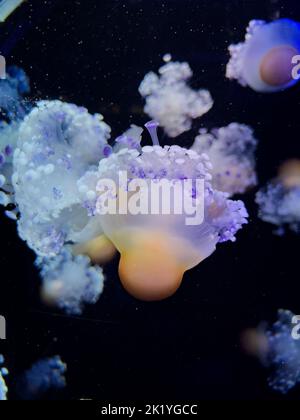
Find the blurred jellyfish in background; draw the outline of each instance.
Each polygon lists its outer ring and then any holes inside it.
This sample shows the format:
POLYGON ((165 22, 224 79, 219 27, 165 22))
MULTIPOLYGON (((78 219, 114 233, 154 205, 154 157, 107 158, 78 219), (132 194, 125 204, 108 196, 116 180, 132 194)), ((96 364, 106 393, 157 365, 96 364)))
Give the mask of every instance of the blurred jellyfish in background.
POLYGON ((78 181, 78 188, 83 201, 87 202, 92 214, 101 214, 100 219, 104 233, 121 254, 119 273, 122 284, 129 293, 142 300, 157 300, 165 298, 173 294, 181 284, 183 274, 213 253, 218 242, 235 241, 235 234, 247 221, 247 212, 242 201, 230 201, 227 194, 214 190, 210 185, 211 176, 210 171, 211 165, 207 156, 178 146, 160 147, 156 131, 158 122, 152 121, 146 125, 152 137, 153 145, 135 149, 124 148, 101 161, 97 170, 88 172, 78 181), (186 196, 176 192, 170 201, 179 207, 188 198, 192 199, 197 207, 202 197, 204 206, 204 222, 198 225, 187 224, 185 212, 164 214, 160 211, 154 212, 152 206, 158 205, 148 195, 152 188, 151 181, 160 187, 162 180, 168 180, 181 187, 186 180, 197 180, 201 179, 204 184, 204 191, 202 195, 194 185, 189 189, 186 196), (117 205, 128 204, 132 197, 126 193, 130 190, 130 182, 133 178, 141 189, 136 192, 136 201, 148 200, 149 207, 144 211, 138 208, 135 215, 133 212, 101 213, 106 204, 101 201, 101 189, 98 184, 104 179, 114 180, 118 191, 111 190, 107 192, 117 205), (123 182, 118 179, 120 171, 127 174, 127 181, 123 182), (147 190, 147 197, 142 195, 147 190))
MULTIPOLYGON (((6 207, 10 204, 14 204, 14 198, 12 182, 12 177, 13 167, 12 169, 13 154, 17 144, 20 124, 22 120, 29 111, 31 106, 29 102, 24 100, 24 95, 28 94, 30 90, 28 77, 23 70, 17 67, 9 67, 5 80, 0 80, 0 107, 1 111, 0 128, 0 204, 6 207)), ((16 219, 17 211, 6 211, 7 216, 16 219)))
POLYGON ((249 86, 254 90, 260 92, 274 92, 283 90, 294 85, 297 81, 293 76, 293 69, 294 65, 292 61, 294 57, 300 54, 300 24, 289 19, 280 19, 270 23, 260 20, 252 20, 249 24, 246 35, 245 42, 234 45, 230 45, 229 50, 231 58, 227 66, 226 76, 230 79, 236 79, 243 86, 249 86))
POLYGON ((256 201, 259 207, 259 216, 262 220, 273 224, 279 228, 276 231, 277 234, 283 234, 287 228, 296 233, 300 233, 300 160, 294 159, 286 162, 280 168, 278 177, 269 183, 258 192, 256 196, 256 201))
POLYGON ((53 356, 53 357, 42 359, 33 364, 31 368, 26 371, 19 379, 17 385, 17 391, 21 398, 25 400, 32 400, 40 398, 49 391, 63 389, 66 385, 66 381, 65 376, 67 368, 66 364, 64 364, 59 356, 53 356))
POLYGON ((0 22, 4 22, 14 11, 17 8, 26 0, 0 0, 0 22))
POLYGON ((18 223, 18 233, 38 255, 47 256, 57 255, 66 242, 83 242, 94 238, 95 232, 100 234, 101 229, 96 217, 88 217, 86 203, 82 203, 79 198, 77 188, 77 181, 87 170, 91 169, 103 158, 112 152, 107 142, 110 135, 110 128, 99 114, 92 115, 84 108, 62 102, 58 101, 41 101, 25 118, 20 127, 18 146, 15 152, 13 164, 14 168, 13 181, 15 193, 15 198, 20 216, 18 223))
POLYGON ((64 248, 59 255, 51 258, 38 258, 36 264, 41 269, 42 285, 42 296, 44 301, 49 304, 57 306, 68 314, 74 315, 78 315, 82 313, 83 305, 87 303, 92 304, 96 303, 103 289, 104 276, 101 267, 90 267, 90 259, 86 256, 81 255, 73 256, 69 250, 64 248))
POLYGON ((255 151, 257 143, 251 128, 245 125, 231 122, 228 126, 214 129, 209 133, 205 130, 201 129, 191 149, 199 153, 206 153, 208 156, 212 165, 212 184, 213 188, 227 193, 231 195, 244 193, 250 188, 256 185, 257 179, 255 169, 255 151))
POLYGON ((252 355, 258 357, 262 364, 269 370, 270 374, 268 379, 268 383, 271 388, 276 391, 285 394, 300 382, 300 340, 295 338, 293 334, 293 330, 296 324, 294 321, 294 314, 287 310, 278 310, 278 319, 273 325, 269 326, 265 323, 260 326, 256 329, 246 331, 243 335, 243 340, 244 348, 252 355))
POLYGON ((8 391, 4 378, 8 373, 7 369, 3 367, 1 367, 3 365, 4 361, 4 359, 2 355, 0 355, 0 397, 0 401, 7 400, 7 391, 8 391))
POLYGON ((146 101, 144 112, 154 119, 158 121, 161 127, 163 127, 169 137, 175 137, 190 129, 192 124, 192 120, 200 117, 211 109, 213 101, 209 92, 203 89, 197 90, 191 89, 187 84, 188 80, 192 77, 193 73, 188 63, 173 62, 169 62, 159 69, 159 76, 153 72, 146 74, 139 87, 139 92, 146 101))
POLYGON ((7 118, 9 120, 21 120, 26 114, 30 106, 29 102, 24 99, 25 95, 29 94, 30 90, 29 80, 25 72, 20 68, 16 66, 12 66, 7 69, 6 79, 0 79, 0 107, 2 116, 7 118))

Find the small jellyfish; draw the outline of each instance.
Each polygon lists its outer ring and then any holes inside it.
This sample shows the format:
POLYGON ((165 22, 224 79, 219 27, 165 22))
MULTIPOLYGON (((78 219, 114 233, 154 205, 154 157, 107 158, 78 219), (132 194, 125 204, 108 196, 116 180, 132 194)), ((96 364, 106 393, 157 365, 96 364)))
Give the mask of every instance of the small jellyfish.
POLYGON ((269 326, 265 323, 261 324, 256 330, 248 330, 244 336, 244 340, 246 343, 246 350, 259 358, 261 362, 270 372, 268 383, 271 388, 276 391, 285 394, 300 382, 300 340, 295 338, 293 332, 295 327, 294 314, 290 311, 282 309, 278 311, 278 319, 273 325, 269 326))
POLYGON ((0 79, 0 108, 2 115, 6 117, 10 121, 14 121, 23 119, 31 107, 30 103, 23 98, 30 92, 30 87, 29 80, 24 70, 16 66, 12 66, 7 69, 6 79, 0 79))
POLYGON ((146 102, 144 110, 150 117, 158 121, 165 131, 170 137, 175 137, 190 129, 192 124, 192 119, 196 119, 209 111, 213 105, 213 101, 208 90, 201 89, 197 91, 192 89, 187 85, 187 81, 192 77, 193 73, 188 63, 170 62, 159 68, 159 76, 153 72, 146 74, 139 87, 139 91, 146 102))
POLYGON ((69 250, 64 248, 59 255, 51 258, 38 258, 36 264, 41 269, 42 287, 42 296, 44 301, 49 304, 54 305, 65 311, 67 314, 78 315, 82 313, 84 304, 92 304, 96 303, 103 290, 104 277, 101 267, 91 267, 90 260, 87 256, 79 255, 74 257, 69 250))
POLYGON ((199 153, 206 153, 208 156, 212 165, 212 185, 215 189, 226 192, 230 195, 239 194, 243 193, 251 187, 255 186, 257 182, 255 167, 255 151, 257 143, 251 128, 245 125, 231 122, 228 126, 212 130, 209 134, 206 130, 201 130, 192 147, 193 150, 199 153))
POLYGON ((18 146, 14 154, 12 179, 15 193, 15 199, 20 215, 18 223, 18 233, 38 255, 51 256, 58 254, 66 242, 81 243, 93 238, 97 235, 101 234, 100 225, 95 218, 88 218, 86 204, 79 200, 77 188, 77 181, 87 171, 97 165, 99 161, 110 153, 111 148, 107 142, 110 135, 110 128, 99 114, 91 115, 85 108, 57 101, 39 101, 36 107, 26 116, 20 127, 19 132, 18 146))
POLYGON ((296 233, 300 233, 300 160, 293 159, 283 164, 279 171, 279 176, 269 183, 256 194, 256 201, 259 207, 259 217, 264 221, 277 226, 276 234, 283 234, 287 228, 296 233))
POLYGON ((67 368, 66 364, 62 362, 60 356, 53 356, 53 357, 42 359, 34 363, 27 371, 22 374, 17 383, 17 391, 19 396, 24 400, 34 400, 40 398, 49 391, 54 389, 63 389, 66 385, 66 381, 65 376, 67 368))
POLYGON ((1 367, 3 365, 4 361, 4 359, 2 355, 0 355, 0 402, 1 401, 7 400, 7 394, 8 390, 5 382, 4 377, 7 376, 8 372, 6 368, 1 367))
POLYGON ((234 241, 236 232, 247 222, 247 212, 242 202, 229 200, 227 194, 212 189, 210 182, 211 176, 209 172, 210 164, 207 156, 178 146, 161 147, 156 133, 157 123, 153 121, 145 125, 152 136, 153 146, 146 146, 141 149, 123 149, 100 161, 98 171, 87 172, 77 184, 83 201, 87 201, 92 192, 99 195, 97 200, 90 201, 90 206, 94 206, 94 213, 100 212, 100 220, 104 233, 121 254, 119 269, 120 279, 125 289, 136 298, 149 301, 163 299, 173 294, 181 284, 184 272, 194 267, 214 252, 217 244, 229 240, 234 241), (123 205, 127 206, 133 197, 128 191, 130 180, 135 180, 141 187, 138 194, 138 200, 144 200, 144 185, 149 186, 151 211, 157 203, 152 198, 152 186, 167 180, 174 185, 181 186, 188 180, 202 180, 204 187, 203 195, 192 187, 185 196, 174 194, 170 200, 178 207, 189 197, 199 203, 202 197, 204 204, 204 222, 194 225, 186 223, 186 213, 167 213, 150 211, 149 206, 146 212, 140 209, 134 213, 130 211, 120 211, 123 205), (115 213, 102 213, 102 202, 98 184, 107 179, 114 180, 118 187, 116 192, 110 191, 112 202, 118 203, 119 211, 115 213), (128 182, 119 179, 120 174, 126 173, 128 182))
POLYGON ((300 55, 300 24, 289 19, 280 19, 270 23, 260 20, 252 20, 249 24, 246 35, 245 42, 234 45, 230 45, 229 50, 231 58, 227 66, 226 76, 230 79, 237 79, 242 86, 249 86, 254 90, 260 92, 274 92, 283 90, 294 85, 298 81, 293 76, 293 57, 300 55))

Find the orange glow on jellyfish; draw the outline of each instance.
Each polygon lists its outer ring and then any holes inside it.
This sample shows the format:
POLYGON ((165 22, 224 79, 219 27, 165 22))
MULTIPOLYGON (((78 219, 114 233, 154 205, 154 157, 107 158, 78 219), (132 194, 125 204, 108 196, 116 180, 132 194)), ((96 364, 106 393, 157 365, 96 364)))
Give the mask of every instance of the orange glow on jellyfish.
MULTIPOLYGON (((81 191, 96 191, 98 195, 95 211, 101 221, 101 227, 105 235, 121 254, 119 266, 119 275, 122 284, 129 294, 139 299, 149 301, 164 299, 174 294, 181 284, 184 272, 194 267, 214 252, 217 243, 235 239, 235 234, 247 220, 247 213, 242 202, 229 200, 227 194, 213 190, 211 184, 210 163, 208 157, 178 146, 160 146, 156 130, 158 124, 153 121, 146 125, 152 139, 153 145, 144 147, 139 150, 124 148, 100 161, 98 171, 87 175, 80 180, 81 191), (169 197, 171 212, 153 211, 159 200, 153 196, 152 186, 165 181, 171 185, 183 186, 187 180, 192 181, 187 189, 175 189, 169 197), (110 190, 108 196, 113 197, 110 209, 118 208, 117 212, 104 212, 103 190, 100 194, 99 182, 104 180, 114 180, 115 189, 110 190), (184 211, 175 213, 174 208, 183 208, 188 198, 194 205, 195 214, 198 214, 199 207, 203 209, 203 217, 199 223, 187 222, 187 215, 184 211), (132 180, 140 186, 133 194, 131 187, 132 180), (201 180, 204 189, 197 190, 195 180, 201 180), (131 206, 133 198, 140 205, 133 211, 131 206), (126 174, 126 182, 119 180, 119 174, 126 174), (141 201, 148 203, 146 207, 141 206, 141 201)), ((166 195, 164 190, 159 198, 166 195)))

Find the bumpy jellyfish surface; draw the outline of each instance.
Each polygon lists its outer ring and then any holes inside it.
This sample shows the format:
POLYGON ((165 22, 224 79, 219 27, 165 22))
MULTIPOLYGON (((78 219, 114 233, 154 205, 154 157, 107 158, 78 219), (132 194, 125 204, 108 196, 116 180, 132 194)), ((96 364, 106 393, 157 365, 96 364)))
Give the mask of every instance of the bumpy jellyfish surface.
POLYGON ((78 315, 82 313, 84 304, 93 304, 97 302, 103 290, 104 276, 101 267, 94 267, 90 265, 90 259, 86 256, 81 255, 73 256, 68 248, 64 248, 59 255, 49 258, 38 257, 36 264, 41 270, 42 286, 42 294, 43 300, 47 303, 58 307, 69 314, 78 315))
POLYGON ((259 207, 259 217, 264 221, 277 226, 276 234, 283 235, 287 229, 289 229, 297 234, 300 233, 300 161, 295 159, 287 162, 282 166, 279 172, 279 176, 264 187, 256 194, 256 201, 259 207))
POLYGON ((25 101, 24 96, 28 94, 30 90, 29 80, 24 70, 16 66, 12 66, 7 69, 6 79, 0 79, 0 106, 1 114, 11 121, 22 120, 26 114, 31 106, 29 102, 25 101))
POLYGON ((47 391, 55 389, 63 389, 66 385, 65 375, 67 370, 67 365, 62 360, 60 356, 51 357, 39 360, 33 364, 30 368, 22 374, 18 381, 17 385, 18 395, 24 400, 34 400, 42 397, 47 391))
POLYGON ((212 175, 212 185, 215 189, 226 192, 230 195, 239 194, 243 193, 257 184, 257 179, 255 169, 255 151, 257 143, 251 128, 243 124, 232 123, 225 127, 214 129, 209 133, 205 130, 201 129, 191 149, 200 154, 206 152, 212 165, 211 173, 212 175))
POLYGON ((98 170, 86 173, 78 183, 78 188, 84 202, 93 196, 89 202, 95 213, 101 214, 101 223, 104 233, 120 252, 119 272, 121 281, 126 290, 136 298, 144 300, 157 300, 165 298, 173 294, 181 284, 184 272, 193 267, 213 253, 218 243, 230 240, 234 241, 236 232, 247 222, 247 214, 243 202, 229 200, 227 194, 212 189, 210 182, 211 178, 209 171, 211 166, 207 156, 178 146, 160 147, 156 131, 157 123, 153 121, 146 125, 152 137, 153 146, 145 146, 141 150, 124 148, 100 162, 98 170), (203 207, 203 219, 196 221, 187 217, 187 213, 191 216, 192 212, 181 211, 187 201, 194 203, 195 212, 203 207), (170 207, 163 211, 160 200, 165 193, 170 207), (159 188, 164 184, 174 186, 174 191, 169 194, 159 188), (102 187, 107 180, 108 187, 104 195, 102 187), (197 181, 201 181, 202 188, 197 188, 197 181))
POLYGON ((278 320, 273 325, 266 329, 265 336, 267 340, 268 346, 264 361, 267 366, 272 371, 268 380, 269 386, 274 390, 284 394, 287 392, 300 382, 300 341, 295 339, 292 334, 292 331, 295 326, 293 322, 294 314, 287 310, 278 310, 278 320))
POLYGON ((160 125, 170 137, 175 137, 186 131, 190 130, 192 124, 192 120, 197 118, 208 112, 214 104, 209 91, 202 89, 198 90, 194 90, 189 87, 187 83, 193 74, 191 69, 188 63, 170 62, 159 68, 159 75, 153 72, 147 74, 139 86, 139 92, 146 101, 144 112, 154 119, 158 121, 160 125))
POLYGON ((1 366, 3 365, 4 361, 4 359, 2 355, 0 355, 0 402, 1 401, 7 400, 7 395, 8 389, 5 382, 4 378, 8 373, 7 369, 2 367, 1 366))
POLYGON ((38 255, 49 256, 57 254, 66 242, 78 243, 87 241, 102 233, 96 217, 87 217, 86 204, 80 201, 77 189, 77 181, 86 171, 91 169, 103 158, 112 152, 107 142, 110 135, 110 129, 99 114, 92 115, 84 108, 57 101, 39 101, 36 107, 26 116, 19 129, 18 144, 14 154, 12 180, 15 193, 15 199, 20 215, 18 223, 18 233, 38 255))
POLYGON ((227 66, 226 76, 230 79, 236 79, 243 86, 248 86, 259 92, 274 92, 283 90, 294 85, 298 81, 293 76, 293 57, 300 55, 300 24, 289 19, 280 19, 269 23, 259 20, 252 20, 249 24, 246 35, 245 42, 234 45, 230 45, 229 50, 231 58, 227 66))
MULTIPOLYGON (((12 184, 13 162, 13 154, 15 149, 17 145, 19 130, 20 122, 13 122, 9 124, 3 121, 0 124, 0 186, 1 190, 0 195, 0 204, 5 207, 14 203, 14 192, 12 184)), ((7 212, 7 215, 15 219, 16 217, 16 212, 7 212)))

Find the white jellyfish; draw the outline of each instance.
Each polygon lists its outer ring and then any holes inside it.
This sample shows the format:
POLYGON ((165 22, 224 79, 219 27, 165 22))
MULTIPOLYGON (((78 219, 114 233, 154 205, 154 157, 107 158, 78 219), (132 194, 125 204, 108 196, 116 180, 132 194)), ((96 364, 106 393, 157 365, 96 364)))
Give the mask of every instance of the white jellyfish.
POLYGON ((192 120, 201 116, 211 109, 213 102, 209 91, 203 89, 197 90, 193 90, 187 85, 187 81, 192 77, 193 73, 188 63, 170 62, 159 68, 159 76, 153 72, 148 73, 140 84, 139 89, 140 94, 144 97, 146 102, 144 110, 150 117, 158 121, 170 137, 175 137, 190 129, 192 124, 192 120))
POLYGON ((81 255, 73 256, 69 250, 65 248, 57 256, 50 258, 38 258, 36 264, 41 269, 42 287, 42 298, 48 303, 63 309, 66 313, 76 315, 81 314, 84 304, 92 304, 96 303, 103 290, 104 276, 101 267, 94 267, 90 265, 90 259, 86 256, 81 255))
POLYGON ((215 251, 217 243, 235 239, 235 234, 247 221, 247 212, 242 202, 229 200, 226 194, 212 189, 211 185, 210 164, 207 156, 178 146, 163 147, 159 145, 156 129, 158 124, 153 121, 146 125, 152 137, 153 146, 145 146, 141 150, 124 148, 100 161, 98 170, 87 172, 78 183, 78 188, 83 201, 88 201, 94 213, 100 214, 101 225, 106 236, 115 246, 121 254, 119 273, 122 284, 129 293, 142 300, 156 300, 165 298, 173 294, 181 283, 184 272, 201 262, 215 251), (169 202, 182 209, 182 204, 190 199, 197 207, 203 205, 204 220, 194 224, 186 223, 186 212, 168 212, 164 213, 157 208, 157 196, 153 195, 152 185, 160 187, 164 181, 174 186, 175 193, 170 198, 169 202), (106 212, 106 199, 103 198, 101 186, 106 179, 118 188, 108 188, 108 195, 112 204, 111 211, 106 212), (186 181, 193 181, 182 196, 182 189, 176 190, 175 186, 184 186, 186 181), (203 181, 203 190, 198 190, 194 183, 198 180, 203 181), (137 194, 132 194, 131 181, 137 186, 137 194), (139 207, 136 203, 147 202, 147 207, 139 207), (120 178, 120 174, 126 173, 126 178, 120 178), (116 213, 113 208, 114 203, 118 208, 116 213), (129 204, 133 205, 128 212, 129 204))
POLYGON ((296 233, 300 233, 300 160, 294 159, 286 162, 281 166, 278 177, 270 182, 257 193, 256 197, 256 201, 259 207, 259 217, 264 221, 273 224, 277 227, 276 234, 283 234, 286 230, 288 228, 296 233))
POLYGON ((110 129, 99 114, 92 115, 84 108, 58 101, 41 101, 25 118, 20 127, 18 145, 14 153, 13 166, 13 184, 15 192, 15 199, 20 215, 18 223, 18 231, 21 238, 25 240, 32 249, 40 255, 49 256, 57 254, 66 242, 82 242, 93 238, 95 232, 100 233, 100 226, 96 219, 88 217, 85 204, 80 201, 77 189, 77 181, 85 172, 98 164, 99 160, 111 153, 111 148, 107 143, 110 133, 110 129))
POLYGON ((248 86, 259 92, 274 92, 282 90, 292 86, 298 81, 293 76, 293 58, 300 54, 300 24, 289 19, 280 19, 270 23, 260 20, 254 20, 250 21, 247 31, 245 41, 235 45, 230 45, 229 50, 231 58, 227 65, 226 76, 230 79, 236 79, 243 86, 248 86))
POLYGON ((205 130, 201 129, 192 147, 193 150, 199 153, 206 153, 208 156, 212 165, 212 186, 216 189, 233 195, 239 193, 243 193, 248 189, 256 185, 257 179, 255 169, 255 157, 254 155, 257 143, 251 128, 243 124, 232 123, 225 127, 214 129, 209 133, 205 130))

